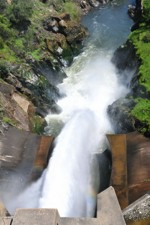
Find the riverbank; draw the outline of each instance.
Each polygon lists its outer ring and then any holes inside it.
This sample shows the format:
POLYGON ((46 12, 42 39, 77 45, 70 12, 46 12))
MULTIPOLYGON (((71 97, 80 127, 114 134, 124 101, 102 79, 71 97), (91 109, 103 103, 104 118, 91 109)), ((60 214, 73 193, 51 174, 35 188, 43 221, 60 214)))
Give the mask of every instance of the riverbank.
POLYGON ((112 106, 109 106, 108 111, 117 133, 126 133, 131 132, 136 130, 150 138, 150 116, 149 118, 150 103, 149 99, 150 93, 150 82, 149 78, 150 66, 150 58, 149 54, 150 50, 150 28, 149 30, 150 18, 149 12, 150 8, 150 4, 147 0, 143 0, 141 5, 141 1, 137 1, 137 5, 129 8, 129 13, 133 18, 135 23, 132 28, 130 34, 126 43, 117 49, 112 60, 115 64, 120 72, 125 76, 129 77, 132 70, 134 74, 131 80, 128 84, 131 90, 127 97, 114 102, 112 106), (119 120, 120 122, 119 126, 114 122, 119 120))

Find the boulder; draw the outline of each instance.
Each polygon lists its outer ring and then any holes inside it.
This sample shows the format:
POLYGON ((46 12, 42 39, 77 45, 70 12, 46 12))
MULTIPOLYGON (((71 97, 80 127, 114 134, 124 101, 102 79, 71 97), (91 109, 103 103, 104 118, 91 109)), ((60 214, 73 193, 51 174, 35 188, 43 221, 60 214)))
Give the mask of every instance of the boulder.
POLYGON ((115 52, 112 58, 112 61, 115 65, 119 71, 120 72, 124 71, 125 70, 132 70, 136 68, 137 71, 140 64, 140 62, 136 54, 136 51, 132 43, 128 40, 125 44, 120 46, 115 52))
POLYGON ((31 102, 24 97, 17 93, 13 93, 12 95, 12 99, 20 106, 27 115, 33 115, 35 112, 35 108, 31 102))
MULTIPOLYGON (((19 96, 20 101, 19 105, 18 102, 13 98, 13 94, 15 97, 15 88, 12 86, 8 84, 4 83, 0 83, 0 104, 2 108, 1 118, 0 118, 2 121, 15 126, 15 125, 19 127, 17 128, 23 129, 28 131, 30 130, 29 125, 29 116, 28 112, 24 112, 26 111, 23 109, 23 102, 26 102, 27 104, 27 100, 22 96, 16 95, 19 96), (19 106, 22 105, 22 107, 19 106)), ((28 104, 32 105, 29 103, 28 103, 28 104)))
POLYGON ((126 133, 131 132, 135 130, 135 123, 134 119, 131 115, 130 113, 133 108, 135 105, 134 100, 132 99, 125 98, 121 98, 113 103, 113 104, 108 106, 107 112, 110 118, 110 120, 112 124, 115 131, 115 133, 126 133))
POLYGON ((52 31, 57 33, 59 28, 58 27, 58 23, 56 19, 52 18, 47 18, 43 23, 43 25, 44 29, 48 31, 52 31))

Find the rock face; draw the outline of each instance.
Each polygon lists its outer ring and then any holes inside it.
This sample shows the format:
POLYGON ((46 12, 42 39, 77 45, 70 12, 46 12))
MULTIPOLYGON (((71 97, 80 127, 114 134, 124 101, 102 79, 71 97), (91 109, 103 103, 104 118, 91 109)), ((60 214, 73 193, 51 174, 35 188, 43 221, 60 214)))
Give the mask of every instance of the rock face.
POLYGON ((142 91, 143 90, 139 89, 138 80, 138 76, 137 76, 140 63, 140 62, 136 55, 135 50, 131 42, 127 41, 124 45, 120 47, 116 50, 112 59, 112 61, 116 66, 120 75, 120 81, 127 85, 126 86, 130 88, 130 92, 126 98, 120 99, 114 102, 112 105, 108 106, 108 110, 107 111, 116 133, 127 133, 135 130, 135 121, 133 117, 130 112, 134 108, 135 104, 134 100, 132 96, 136 96, 136 95, 141 93, 142 91))
POLYGON ((46 38, 46 44, 48 49, 53 56, 64 66, 66 65, 63 63, 70 63, 75 55, 79 53, 79 49, 81 46, 82 42, 87 35, 87 30, 83 27, 80 25, 78 21, 76 22, 71 19, 70 14, 66 13, 59 14, 61 15, 56 14, 52 15, 46 19, 43 23, 43 26, 45 30, 49 31, 49 35, 50 34, 48 38, 46 38), (65 60, 66 62, 62 61, 65 60))
POLYGON ((28 101, 25 97, 20 95, 17 93, 15 93, 15 88, 12 86, 5 83, 0 83, 0 104, 2 108, 1 109, 1 118, 3 123, 9 123, 9 124, 18 126, 18 128, 28 131, 30 130, 30 118, 34 115, 35 109, 35 108, 32 103, 28 101))
MULTIPOLYGON (((4 82, 0 83, 0 112, 1 130, 2 134, 3 132, 3 127, 7 126, 7 124, 14 126, 20 129, 22 129, 26 131, 34 131, 36 132, 35 128, 38 123, 39 128, 39 132, 42 131, 42 127, 43 127, 45 123, 43 119, 35 114, 36 110, 35 106, 33 105, 31 101, 28 100, 25 96, 18 92, 17 91, 13 86, 9 84, 4 82)), ((38 133, 38 128, 37 131, 38 133)))

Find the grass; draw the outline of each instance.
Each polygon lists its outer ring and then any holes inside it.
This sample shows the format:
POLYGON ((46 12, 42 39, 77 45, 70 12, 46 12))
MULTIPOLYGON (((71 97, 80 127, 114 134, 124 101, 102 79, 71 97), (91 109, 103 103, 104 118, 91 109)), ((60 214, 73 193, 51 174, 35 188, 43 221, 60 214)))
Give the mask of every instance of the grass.
POLYGON ((18 60, 16 54, 13 52, 15 51, 13 51, 5 44, 3 48, 1 49, 0 50, 0 58, 6 61, 7 62, 14 63, 12 62, 17 62, 18 60))
POLYGON ((39 134, 42 134, 44 129, 44 124, 45 126, 44 121, 44 119, 43 119, 39 116, 38 115, 34 115, 30 120, 30 124, 31 128, 30 126, 31 132, 39 134))
POLYGON ((17 122, 14 120, 8 117, 4 116, 3 118, 2 116, 2 122, 6 123, 12 126, 17 126, 17 122))
POLYGON ((41 58, 42 53, 41 53, 40 49, 36 49, 32 52, 31 53, 32 57, 37 61, 39 61, 41 58))
POLYGON ((77 4, 76 4, 72 1, 65 1, 63 5, 63 8, 64 12, 69 13, 72 20, 79 21, 81 17, 81 10, 77 4))

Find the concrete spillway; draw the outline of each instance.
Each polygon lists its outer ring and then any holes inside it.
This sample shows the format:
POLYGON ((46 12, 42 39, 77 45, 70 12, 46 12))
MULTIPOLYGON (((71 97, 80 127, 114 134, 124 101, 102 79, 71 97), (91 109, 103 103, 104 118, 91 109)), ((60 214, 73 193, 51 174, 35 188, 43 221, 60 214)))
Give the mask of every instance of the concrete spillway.
POLYGON ((112 167, 111 180, 111 184, 115 189, 122 209, 124 208, 133 202, 146 193, 150 190, 150 181, 149 177, 150 173, 150 169, 149 165, 150 159, 150 153, 149 149, 150 143, 150 139, 145 137, 137 132, 132 132, 134 133, 125 134, 111 135, 107 135, 109 141, 112 154, 112 167))

